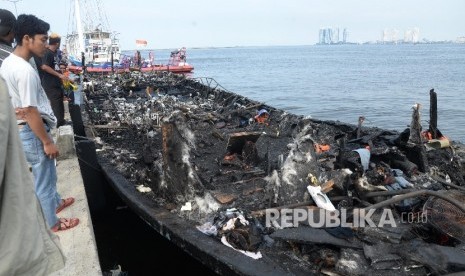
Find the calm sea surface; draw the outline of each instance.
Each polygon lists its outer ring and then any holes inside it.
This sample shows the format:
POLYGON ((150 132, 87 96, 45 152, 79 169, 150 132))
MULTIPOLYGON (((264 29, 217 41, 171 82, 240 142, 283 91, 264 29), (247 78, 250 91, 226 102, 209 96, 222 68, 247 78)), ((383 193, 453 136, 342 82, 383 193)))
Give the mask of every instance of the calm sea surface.
MULTIPOLYGON (((355 125, 359 116, 366 116, 365 126, 373 126, 401 131, 410 124, 413 104, 418 103, 422 104, 421 115, 423 128, 428 128, 429 112, 429 92, 433 87, 438 96, 438 127, 443 134, 454 140, 465 142, 465 45, 453 44, 423 44, 419 45, 345 45, 321 46, 252 47, 187 49, 187 62, 195 67, 191 77, 211 77, 227 90, 293 113, 320 119, 337 120, 355 125)), ((154 50, 156 63, 166 63, 171 50, 154 50)), ((143 57, 147 57, 149 50, 141 52, 143 57)), ((132 55, 134 51, 124 52, 132 55)))

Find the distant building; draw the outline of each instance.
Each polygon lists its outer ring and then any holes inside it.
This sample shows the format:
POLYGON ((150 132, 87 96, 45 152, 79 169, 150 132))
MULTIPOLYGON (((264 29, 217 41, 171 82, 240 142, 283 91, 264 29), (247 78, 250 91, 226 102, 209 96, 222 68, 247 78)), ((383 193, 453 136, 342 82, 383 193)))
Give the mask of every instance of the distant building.
POLYGON ((319 31, 319 37, 318 44, 338 44, 347 43, 347 39, 348 35, 347 29, 344 28, 342 38, 342 42, 340 39, 340 30, 337 26, 336 28, 329 27, 325 28, 321 28, 319 31))
POLYGON ((383 30, 382 38, 382 42, 385 43, 389 44, 390 43, 397 43, 397 36, 399 32, 397 29, 389 29, 387 28, 383 30))
POLYGON ((415 27, 411 30, 406 30, 404 34, 404 43, 418 43, 419 41, 419 35, 420 31, 418 27, 415 27))
POLYGON ((343 43, 347 43, 348 41, 348 32, 346 28, 344 28, 343 33, 343 43))
POLYGON ((413 27, 415 28, 405 30, 403 38, 398 39, 399 31, 399 30, 391 28, 387 28, 383 30, 382 37, 382 43, 384 44, 399 43, 419 43, 420 39, 420 29, 417 27, 413 27))
POLYGON ((318 44, 323 44, 324 40, 325 33, 324 35, 325 30, 324 29, 320 29, 319 32, 319 37, 318 44))
POLYGON ((340 42, 339 37, 339 28, 334 28, 332 32, 331 41, 332 44, 337 43, 339 43, 340 42))

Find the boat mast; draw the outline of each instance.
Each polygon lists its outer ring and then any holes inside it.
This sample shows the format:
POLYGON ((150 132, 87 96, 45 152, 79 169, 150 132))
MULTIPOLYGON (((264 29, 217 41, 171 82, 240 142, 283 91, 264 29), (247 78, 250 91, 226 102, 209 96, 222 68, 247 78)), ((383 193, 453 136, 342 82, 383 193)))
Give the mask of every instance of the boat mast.
POLYGON ((79 48, 79 52, 82 53, 84 52, 84 40, 82 26, 80 11, 80 9, 79 0, 75 0, 75 6, 77 30, 78 34, 79 48))

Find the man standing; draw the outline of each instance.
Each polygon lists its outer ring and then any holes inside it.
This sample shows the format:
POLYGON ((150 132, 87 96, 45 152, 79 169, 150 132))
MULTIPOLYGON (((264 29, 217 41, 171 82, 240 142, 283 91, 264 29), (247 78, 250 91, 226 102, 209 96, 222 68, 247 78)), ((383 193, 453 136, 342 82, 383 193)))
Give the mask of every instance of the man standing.
MULTIPOLYGON (((12 46, 14 39, 14 32, 13 27, 16 21, 16 17, 9 11, 4 9, 0 9, 0 68, 4 60, 12 53, 14 49, 12 46)), ((15 111, 17 116, 21 116, 23 112, 21 108, 16 108, 15 111)), ((33 67, 37 70, 33 57, 29 61, 33 67)))
POLYGON ((62 83, 62 80, 69 80, 69 78, 63 74, 60 73, 59 68, 60 61, 58 55, 61 42, 61 38, 58 34, 52 33, 49 38, 49 44, 45 54, 42 58, 34 57, 35 61, 39 69, 39 73, 42 85, 50 102, 53 111, 57 119, 57 127, 64 126, 66 122, 64 118, 64 91, 62 83))
POLYGON ((6 85, 0 76, 0 249, 0 275, 47 275, 64 267, 65 260, 58 237, 51 233, 34 190, 32 177, 25 159, 16 124, 16 120, 6 85))
POLYGON ((13 52, 4 60, 0 69, 0 75, 5 79, 11 99, 14 108, 22 108, 25 116, 17 121, 20 135, 27 161, 31 165, 34 178, 35 192, 41 204, 44 214, 49 225, 54 232, 69 229, 78 225, 80 219, 74 218, 68 219, 62 218, 58 219, 56 213, 73 203, 73 198, 62 200, 57 192, 56 184, 57 178, 55 163, 55 158, 59 155, 58 149, 49 133, 50 129, 56 126, 56 120, 46 95, 41 85, 39 76, 36 71, 28 61, 34 56, 41 57, 45 54, 48 36, 49 24, 32 15, 19 15, 13 30, 17 45, 13 52))

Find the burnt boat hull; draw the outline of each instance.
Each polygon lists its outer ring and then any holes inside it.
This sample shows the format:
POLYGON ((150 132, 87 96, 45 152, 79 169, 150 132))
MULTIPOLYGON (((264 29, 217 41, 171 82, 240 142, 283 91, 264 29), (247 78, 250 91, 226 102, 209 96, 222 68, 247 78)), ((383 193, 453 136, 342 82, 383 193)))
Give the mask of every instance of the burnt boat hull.
MULTIPOLYGON (((360 228, 356 233, 335 233, 300 225, 295 232, 277 228, 270 238, 277 242, 269 246, 265 237, 270 231, 263 231, 263 247, 259 248, 264 258, 254 260, 224 245, 216 238, 204 234, 197 229, 201 207, 185 213, 182 207, 186 202, 197 203, 197 196, 202 196, 205 203, 210 195, 225 208, 238 208, 251 211, 258 217, 265 208, 291 208, 315 204, 307 200, 307 186, 313 175, 334 181, 334 190, 327 193, 331 200, 352 208, 361 207, 352 195, 364 196, 369 201, 381 187, 383 195, 392 195, 378 178, 380 171, 390 173, 380 176, 391 176, 389 163, 407 176, 418 175, 412 182, 419 188, 432 183, 425 173, 417 171, 417 165, 408 158, 416 149, 404 145, 405 135, 375 128, 361 128, 337 122, 328 122, 296 116, 226 91, 215 89, 182 77, 157 76, 154 82, 146 85, 158 88, 165 94, 159 95, 127 93, 121 88, 96 95, 87 111, 93 115, 93 129, 104 142, 99 143, 102 147, 98 154, 103 172, 113 188, 133 211, 165 238, 219 274, 230 275, 319 274, 321 267, 319 261, 324 260, 330 272, 335 271, 342 275, 359 275, 379 272, 375 261, 370 268, 367 258, 379 252, 372 244, 385 245, 383 229, 360 228), (374 166, 368 173, 369 178, 348 176, 352 171, 361 173, 364 168, 357 149, 367 151, 366 144, 370 146, 374 166), (267 121, 259 122, 253 109, 268 111, 271 115, 267 121), (141 184, 150 187, 153 192, 142 193, 135 188, 141 184), (318 152, 323 150, 326 143, 339 152, 318 152), (350 263, 361 263, 355 273, 350 263), (371 247, 361 247, 366 240, 371 247), (148 98, 147 102, 141 100, 144 95, 148 98)), ((414 260, 404 254, 411 243, 399 244, 403 232, 413 227, 402 223, 398 231, 391 234, 393 242, 388 249, 396 252, 395 260, 406 259, 402 266, 410 271, 408 275, 424 275, 429 271, 458 271, 465 262, 456 267, 447 267, 452 259, 431 264, 439 259, 414 260), (416 267, 410 267, 413 260, 416 267)), ((459 158, 451 161, 448 150, 439 150, 426 155, 430 164, 447 173, 454 182, 464 185, 462 165, 459 158)), ((398 275, 396 270, 385 275, 398 275)), ((135 82, 130 79, 122 84, 135 82)), ((411 157, 413 161, 422 160, 411 157)))
POLYGON ((99 160, 100 165, 105 177, 112 187, 126 204, 138 215, 155 230, 168 240, 186 252, 217 273, 224 275, 292 275, 282 269, 279 265, 268 259, 264 258, 258 260, 254 260, 240 253, 225 246, 217 241, 197 230, 194 225, 190 224, 184 219, 174 214, 163 208, 157 207, 155 203, 151 199, 137 191, 133 185, 115 169, 113 165, 103 160, 99 160))

